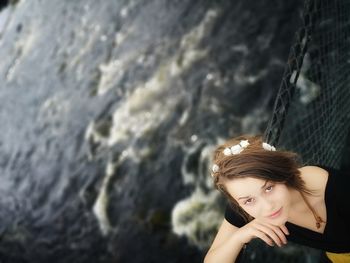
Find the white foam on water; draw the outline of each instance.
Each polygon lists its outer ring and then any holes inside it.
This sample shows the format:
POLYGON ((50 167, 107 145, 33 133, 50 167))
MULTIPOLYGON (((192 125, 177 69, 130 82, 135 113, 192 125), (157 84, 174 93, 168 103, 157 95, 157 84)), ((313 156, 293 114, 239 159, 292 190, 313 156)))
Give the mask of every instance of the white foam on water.
POLYGON ((89 55, 94 46, 96 42, 101 41, 105 37, 101 31, 101 27, 98 23, 88 24, 88 18, 82 18, 82 23, 81 27, 80 27, 75 30, 76 36, 79 40, 80 45, 78 52, 72 52, 68 47, 66 51, 71 58, 68 65, 69 69, 76 68, 75 71, 77 80, 82 80, 86 78, 86 72, 84 63, 81 63, 85 56, 89 55))
POLYGON ((171 214, 172 232, 180 236, 186 236, 191 243, 203 249, 204 248, 209 247, 211 238, 208 238, 208 233, 217 233, 217 226, 223 221, 223 212, 215 205, 220 194, 216 191, 212 191, 206 194, 199 188, 196 188, 191 196, 177 203, 173 209, 171 214))
MULTIPOLYGON (((134 61, 139 55, 134 52, 130 51, 121 55, 116 58, 105 63, 99 65, 99 69, 101 74, 97 90, 97 95, 103 95, 112 88, 113 88, 116 82, 117 84, 119 79, 120 80, 124 74, 124 69, 128 67, 128 65, 134 62, 134 61)), ((134 29, 132 26, 126 28, 126 30, 118 32, 116 34, 114 42, 116 48, 123 43, 128 36, 133 33, 134 29)))
MULTIPOLYGON (((109 202, 109 196, 107 190, 110 184, 113 177, 118 176, 115 171, 121 164, 126 158, 136 159, 138 154, 130 147, 123 151, 120 155, 118 160, 114 162, 108 162, 105 171, 105 175, 97 197, 93 206, 93 212, 99 224, 101 232, 104 236, 108 235, 111 231, 115 232, 119 229, 113 229, 111 224, 107 213, 109 202)), ((123 191, 123 189, 119 188, 120 191, 123 191)))
MULTIPOLYGON (((207 54, 207 50, 195 51, 196 47, 204 35, 204 31, 209 22, 213 22, 213 20, 216 16, 216 11, 210 10, 199 25, 182 38, 179 52, 171 58, 164 62, 147 82, 138 86, 122 103, 115 112, 113 116, 113 125, 111 135, 109 139, 109 147, 119 141, 126 140, 133 138, 138 138, 148 132, 154 131, 162 123, 173 115, 173 111, 178 102, 185 94, 168 95, 171 88, 168 84, 170 79, 177 76, 190 67, 193 63, 202 58, 207 54), (183 62, 179 63, 180 59, 183 62)), ((186 115, 183 115, 182 123, 186 119, 186 115)))
POLYGON ((37 52, 39 51, 35 48, 36 44, 35 44, 38 39, 37 32, 38 31, 31 27, 29 29, 29 33, 25 34, 22 34, 22 37, 17 40, 14 45, 14 49, 15 49, 14 53, 16 54, 14 59, 6 74, 6 81, 8 82, 12 81, 17 69, 21 62, 21 58, 25 57, 31 52, 37 52))
MULTIPOLYGON (((303 61, 302 67, 300 71, 296 85, 296 89, 300 89, 300 95, 299 100, 302 104, 306 105, 310 103, 316 99, 317 97, 321 95, 321 87, 320 85, 316 83, 311 81, 310 78, 305 77, 305 72, 307 72, 311 65, 310 57, 309 53, 305 53, 305 55, 303 61)), ((293 76, 290 78, 293 79, 293 76)))
POLYGON ((114 173, 115 167, 115 165, 111 163, 108 163, 106 168, 105 175, 103 182, 99 191, 98 196, 93 206, 93 212, 97 219, 99 224, 100 229, 103 235, 107 235, 110 231, 112 227, 111 226, 110 221, 107 214, 108 202, 108 196, 107 191, 108 185, 114 173))
POLYGON ((259 80, 263 78, 268 74, 268 70, 267 69, 263 69, 261 70, 256 74, 255 75, 251 74, 247 74, 246 71, 245 65, 241 64, 237 69, 234 74, 234 82, 240 85, 254 84, 255 83, 259 80))
MULTIPOLYGON (((101 140, 104 144, 107 140, 107 147, 111 147, 118 142, 128 142, 129 146, 128 153, 121 159, 129 157, 137 159, 142 158, 148 154, 151 150, 146 146, 136 151, 132 150, 132 141, 144 136, 148 133, 153 133, 159 126, 173 115, 175 107, 186 94, 176 93, 172 92, 169 82, 171 78, 176 77, 189 68, 197 61, 205 57, 208 50, 197 49, 197 45, 205 35, 209 23, 212 23, 217 16, 217 11, 210 10, 206 15, 199 25, 183 37, 181 41, 180 48, 177 54, 162 63, 149 80, 135 88, 133 92, 128 93, 114 113, 109 137, 100 139, 97 135, 94 139, 101 140)), ((110 224, 107 213, 108 202, 108 198, 106 190, 111 178, 113 169, 107 167, 105 177, 93 209, 101 227, 102 233, 106 234, 110 229, 110 224)), ((115 82, 117 71, 122 71, 127 64, 133 62, 133 58, 129 58, 125 57, 101 66, 101 79, 98 94, 102 95, 112 87, 115 82)), ((196 190, 188 204, 192 207, 196 201, 199 205, 205 199, 212 199, 218 194, 214 192, 207 197, 200 194, 200 190, 196 190)), ((181 229, 188 228, 193 229, 196 224, 196 219, 186 227, 176 223, 179 214, 175 212, 175 229, 176 233, 187 232, 181 229)), ((94 125, 90 124, 86 132, 86 138, 89 138, 94 132, 94 125)), ((212 212, 213 208, 203 217, 208 218, 215 218, 219 215, 212 212)), ((192 239, 200 245, 205 241, 191 233, 192 239)), ((180 119, 180 124, 185 122, 189 115, 184 113, 180 119)), ((176 205, 180 210, 176 209, 174 211, 180 211, 181 207, 187 206, 185 200, 180 206, 176 205)), ((135 57, 135 61, 140 61, 139 57, 135 57)), ((206 228, 212 225, 205 223, 206 228)))

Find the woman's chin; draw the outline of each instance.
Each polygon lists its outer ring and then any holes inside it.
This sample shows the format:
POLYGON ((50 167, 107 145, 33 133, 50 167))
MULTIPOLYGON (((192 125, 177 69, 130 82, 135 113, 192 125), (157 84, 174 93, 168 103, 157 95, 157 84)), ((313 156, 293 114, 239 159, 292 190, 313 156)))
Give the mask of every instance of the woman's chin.
POLYGON ((264 221, 271 224, 276 226, 280 226, 285 224, 287 222, 288 218, 286 215, 282 215, 277 218, 265 218, 265 220, 264 221))

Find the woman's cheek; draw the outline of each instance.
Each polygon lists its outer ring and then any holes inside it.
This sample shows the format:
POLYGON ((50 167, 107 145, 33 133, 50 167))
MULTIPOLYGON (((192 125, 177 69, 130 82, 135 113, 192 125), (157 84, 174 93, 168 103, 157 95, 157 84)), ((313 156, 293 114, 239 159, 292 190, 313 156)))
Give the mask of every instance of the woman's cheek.
POLYGON ((255 208, 253 207, 247 206, 249 207, 243 207, 243 208, 245 211, 246 212, 251 216, 255 218, 259 217, 257 216, 257 212, 255 208))

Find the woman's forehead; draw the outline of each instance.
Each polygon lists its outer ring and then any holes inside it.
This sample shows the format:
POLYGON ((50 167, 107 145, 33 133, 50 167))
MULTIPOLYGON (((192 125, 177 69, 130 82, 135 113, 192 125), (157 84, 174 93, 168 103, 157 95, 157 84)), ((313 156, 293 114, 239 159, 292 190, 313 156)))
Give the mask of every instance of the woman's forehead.
POLYGON ((226 186, 229 193, 236 199, 239 197, 244 196, 254 195, 260 193, 261 189, 266 185, 267 180, 250 177, 246 177, 244 178, 237 178, 230 180, 226 182, 226 186))

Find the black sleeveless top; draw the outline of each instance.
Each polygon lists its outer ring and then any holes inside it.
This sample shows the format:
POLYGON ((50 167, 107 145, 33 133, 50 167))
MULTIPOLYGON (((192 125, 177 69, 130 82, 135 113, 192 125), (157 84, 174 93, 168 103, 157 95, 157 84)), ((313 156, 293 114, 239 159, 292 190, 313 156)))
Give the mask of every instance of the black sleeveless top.
MULTIPOLYGON (((345 253, 350 252, 350 174, 344 171, 318 164, 314 166, 320 167, 328 171, 329 173, 325 190, 325 201, 327 213, 327 222, 323 234, 299 226, 287 221, 285 225, 291 235, 286 235, 287 240, 306 246, 330 252, 339 253, 345 253)), ((241 217, 227 204, 225 212, 225 219, 230 223, 238 227, 241 227, 246 224, 242 217, 241 217)))

